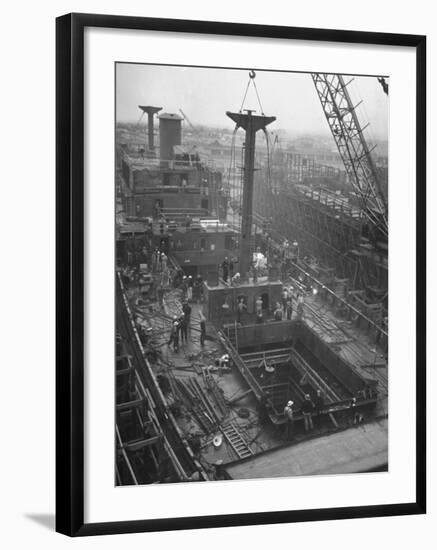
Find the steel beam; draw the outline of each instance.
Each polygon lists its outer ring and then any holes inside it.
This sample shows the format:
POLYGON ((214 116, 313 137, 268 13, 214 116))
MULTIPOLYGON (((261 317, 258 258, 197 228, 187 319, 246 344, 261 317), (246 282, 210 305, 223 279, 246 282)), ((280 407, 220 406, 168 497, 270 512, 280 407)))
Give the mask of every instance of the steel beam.
POLYGON ((265 130, 266 126, 275 121, 277 117, 269 117, 261 115, 253 115, 253 110, 246 110, 246 114, 242 113, 234 113, 227 111, 226 115, 235 122, 237 128, 241 128, 245 129, 244 164, 243 194, 241 229, 240 262, 239 270, 242 278, 247 280, 247 275, 252 264, 252 245, 253 203, 254 171, 256 133, 260 130, 265 130))

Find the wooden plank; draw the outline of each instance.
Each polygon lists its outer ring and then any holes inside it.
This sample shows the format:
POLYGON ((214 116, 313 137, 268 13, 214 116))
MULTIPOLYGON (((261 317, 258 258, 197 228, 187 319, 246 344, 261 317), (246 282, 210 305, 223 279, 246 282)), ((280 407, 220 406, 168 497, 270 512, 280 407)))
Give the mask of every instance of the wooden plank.
POLYGON ((128 451, 136 451, 154 444, 158 443, 162 439, 162 435, 158 433, 158 435, 142 440, 135 442, 128 442, 124 444, 124 448, 128 451))
POLYGON ((132 408, 139 407, 143 405, 143 398, 138 399, 126 402, 119 404, 115 405, 118 412, 126 410, 132 408))
POLYGON ((233 405, 234 404, 243 398, 252 393, 253 390, 250 387, 248 390, 244 391, 238 395, 228 400, 227 401, 229 405, 233 405))

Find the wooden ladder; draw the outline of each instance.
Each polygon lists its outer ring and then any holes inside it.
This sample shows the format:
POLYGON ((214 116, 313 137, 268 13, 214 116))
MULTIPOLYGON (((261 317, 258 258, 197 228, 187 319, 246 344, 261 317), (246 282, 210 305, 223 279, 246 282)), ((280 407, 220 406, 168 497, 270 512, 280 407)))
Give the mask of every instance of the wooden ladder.
POLYGON ((239 458, 240 459, 251 457, 254 454, 243 437, 240 432, 237 428, 232 422, 226 425, 221 427, 222 432, 239 458))

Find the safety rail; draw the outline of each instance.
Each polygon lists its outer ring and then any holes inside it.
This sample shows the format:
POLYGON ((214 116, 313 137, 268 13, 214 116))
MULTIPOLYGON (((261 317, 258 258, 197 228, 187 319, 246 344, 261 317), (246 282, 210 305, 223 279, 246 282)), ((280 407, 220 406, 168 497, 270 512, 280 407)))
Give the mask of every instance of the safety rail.
MULTIPOLYGON (((332 290, 327 284, 322 282, 296 262, 293 264, 293 268, 310 280, 317 286, 317 288, 334 299, 338 303, 345 307, 356 320, 360 319, 368 325, 369 329, 373 329, 376 333, 375 338, 377 341, 381 338, 388 339, 388 332, 385 330, 362 312, 332 290)), ((275 237, 272 244, 279 250, 281 245, 276 241, 284 242, 285 237, 277 232, 278 231, 269 230, 270 234, 275 237)), ((254 220, 258 219, 254 215, 254 220)), ((262 220, 261 216, 257 217, 262 220)))

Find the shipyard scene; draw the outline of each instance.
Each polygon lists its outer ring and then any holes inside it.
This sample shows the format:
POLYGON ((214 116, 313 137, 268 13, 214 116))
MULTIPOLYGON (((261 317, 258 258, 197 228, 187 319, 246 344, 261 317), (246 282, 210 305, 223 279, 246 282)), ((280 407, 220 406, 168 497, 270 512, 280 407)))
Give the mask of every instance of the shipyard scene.
POLYGON ((117 486, 377 472, 388 471, 388 128, 389 78, 380 75, 364 76, 116 63, 115 190, 115 291, 116 295, 114 477, 117 486))

